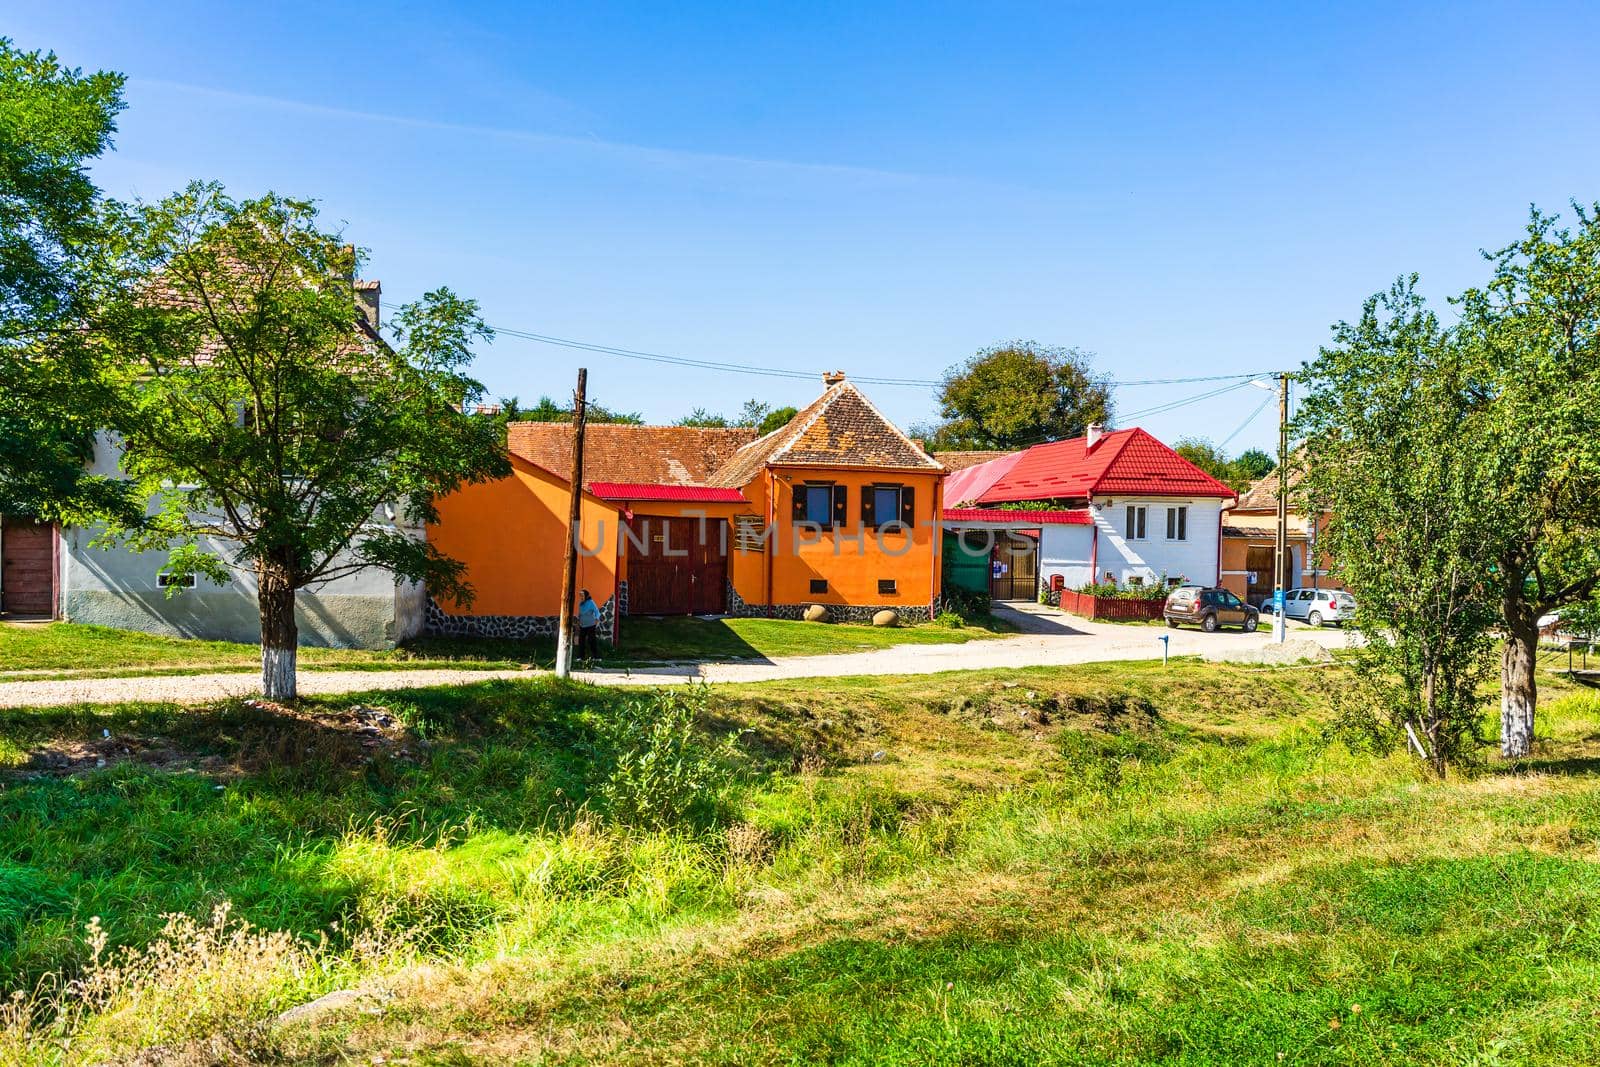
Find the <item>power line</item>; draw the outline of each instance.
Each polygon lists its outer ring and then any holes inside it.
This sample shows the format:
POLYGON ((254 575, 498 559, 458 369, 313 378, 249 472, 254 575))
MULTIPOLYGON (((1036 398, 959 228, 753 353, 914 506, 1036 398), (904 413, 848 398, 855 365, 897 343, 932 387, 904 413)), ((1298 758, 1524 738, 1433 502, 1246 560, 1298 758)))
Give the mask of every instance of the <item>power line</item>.
POLYGON ((1270 392, 1255 409, 1225 438, 1217 446, 1220 452, 1225 450, 1226 446, 1257 418, 1273 399, 1270 392))

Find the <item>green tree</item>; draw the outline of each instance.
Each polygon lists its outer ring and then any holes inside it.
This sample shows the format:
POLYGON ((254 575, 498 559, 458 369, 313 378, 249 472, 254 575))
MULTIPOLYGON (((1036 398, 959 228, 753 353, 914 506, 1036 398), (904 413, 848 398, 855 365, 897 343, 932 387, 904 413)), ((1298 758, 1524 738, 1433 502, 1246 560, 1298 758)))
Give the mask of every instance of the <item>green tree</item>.
POLYGON ((1174 451, 1179 455, 1215 478, 1230 483, 1235 475, 1232 465, 1224 453, 1207 439, 1195 437, 1185 437, 1179 439, 1173 446, 1174 451))
POLYGON ((1265 452, 1259 449, 1248 449, 1233 460, 1233 467, 1243 486, 1247 487, 1276 470, 1276 461, 1265 452))
POLYGON ((942 449, 1017 449, 1043 442, 1080 436, 1091 423, 1109 423, 1112 413, 1109 379, 1093 370, 1090 354, 1074 349, 1040 345, 1030 341, 1016 341, 983 350, 946 373, 938 396, 943 423, 930 435, 930 446, 942 449))
POLYGON ((141 529, 109 528, 139 548, 168 548, 168 572, 227 581, 235 569, 254 574, 260 614, 264 694, 274 700, 296 697, 296 591, 366 568, 381 568, 460 602, 470 598, 462 566, 401 526, 436 519, 434 500, 463 484, 506 474, 501 421, 462 413, 482 390, 467 374, 472 340, 489 336, 474 304, 441 287, 392 318, 393 348, 359 317, 353 281, 357 255, 338 235, 321 230, 312 204, 271 195, 236 203, 214 185, 197 184, 160 203, 120 209, 113 222, 117 272, 98 312, 98 338, 123 377, 126 399, 118 426, 124 443, 123 468, 152 498, 155 516, 141 529), (204 551, 201 539, 227 548, 204 551))
MULTIPOLYGON (((500 405, 507 421, 554 422, 571 422, 572 408, 559 405, 547 395, 542 395, 535 406, 523 408, 516 397, 501 400, 500 405)), ((586 422, 593 423, 643 425, 643 419, 640 412, 619 412, 594 403, 586 403, 586 422)))
POLYGON ((1323 541, 1360 606, 1354 623, 1365 639, 1354 655, 1360 687, 1343 695, 1345 719, 1375 741, 1406 744, 1408 727, 1415 731, 1433 769, 1442 776, 1451 763, 1471 758, 1479 743, 1480 685, 1491 670, 1492 627, 1498 618, 1498 597, 1490 576, 1498 538, 1495 517, 1483 505, 1490 475, 1462 439, 1480 433, 1486 416, 1472 391, 1476 369, 1471 355, 1425 305, 1412 278, 1367 301, 1359 321, 1335 326, 1334 341, 1302 375, 1308 387, 1298 427, 1306 434, 1307 491, 1332 513, 1323 541))
POLYGON ((784 426, 799 412, 794 406, 787 406, 774 409, 767 403, 754 399, 745 402, 738 417, 733 422, 734 426, 756 428, 759 434, 764 435, 784 426))
POLYGON ((758 432, 764 436, 786 425, 799 413, 797 408, 790 406, 784 406, 768 412, 757 426, 758 432))
POLYGON ((696 407, 691 413, 677 420, 673 425, 685 427, 718 428, 725 428, 730 425, 729 420, 721 414, 714 413, 703 407, 696 407))
POLYGON ((1534 209, 1522 240, 1487 255, 1495 270, 1490 282, 1461 297, 1462 340, 1477 358, 1476 378, 1469 390, 1488 413, 1482 434, 1466 443, 1485 467, 1486 495, 1480 506, 1495 514, 1498 527, 1496 573, 1500 585, 1503 629, 1501 754, 1511 759, 1531 754, 1537 698, 1537 618, 1555 609, 1590 599, 1600 585, 1600 204, 1588 209, 1574 203, 1575 226, 1560 226, 1558 218, 1534 209))
POLYGON ((100 426, 110 397, 92 349, 82 343, 86 289, 102 245, 97 192, 84 167, 109 146, 122 101, 123 76, 106 72, 87 74, 61 65, 53 54, 17 51, 9 40, 0 37, 0 513, 24 513, 52 519, 83 520, 127 503, 118 483, 86 474, 94 433, 100 426))

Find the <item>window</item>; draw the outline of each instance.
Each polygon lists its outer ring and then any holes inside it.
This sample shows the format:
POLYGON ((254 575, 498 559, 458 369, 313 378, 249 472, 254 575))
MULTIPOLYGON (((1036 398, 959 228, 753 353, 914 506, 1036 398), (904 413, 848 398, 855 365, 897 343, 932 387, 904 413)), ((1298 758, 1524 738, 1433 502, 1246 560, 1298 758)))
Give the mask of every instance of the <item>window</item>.
POLYGON ((795 487, 793 491, 793 521, 798 524, 807 523, 826 528, 840 526, 844 523, 846 504, 846 487, 826 482, 809 482, 795 487))
POLYGON ((1136 575, 1132 575, 1127 578, 1127 585, 1131 587, 1142 587, 1144 584, 1144 580, 1143 576, 1136 575))
POLYGON ((1168 540, 1186 540, 1187 510, 1187 506, 1166 508, 1166 535, 1168 540))
POLYGON ((825 594, 828 590, 828 582, 824 579, 811 579, 809 585, 810 594, 825 594))
POLYGON ((897 594, 897 581, 894 579, 879 579, 877 585, 879 595, 889 596, 897 594))
POLYGON ((862 490, 862 525, 871 529, 899 522, 909 528, 914 526, 914 491, 912 487, 895 484, 873 485, 862 490))
POLYGON ((1126 509, 1126 540, 1143 540, 1146 536, 1147 507, 1130 505, 1126 509))
POLYGON ((1315 599, 1315 592, 1311 590, 1301 590, 1296 594, 1295 599, 1302 601, 1310 601, 1315 599))

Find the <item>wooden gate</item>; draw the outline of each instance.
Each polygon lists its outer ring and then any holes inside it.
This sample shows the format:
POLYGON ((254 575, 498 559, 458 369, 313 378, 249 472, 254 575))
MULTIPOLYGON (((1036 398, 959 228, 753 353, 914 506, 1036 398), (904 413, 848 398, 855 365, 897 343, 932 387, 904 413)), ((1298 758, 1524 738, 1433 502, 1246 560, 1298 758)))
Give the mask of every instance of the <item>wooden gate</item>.
POLYGON ((991 597, 995 600, 1035 600, 1037 596, 1037 539, 1009 532, 997 532, 991 558, 991 597))
POLYGON ((727 568, 726 523, 721 520, 636 516, 628 521, 627 546, 628 614, 633 615, 718 614, 724 612, 727 568))
POLYGON ((6 517, 0 525, 0 611, 11 616, 53 616, 55 611, 55 554, 56 532, 54 526, 27 519, 6 517))

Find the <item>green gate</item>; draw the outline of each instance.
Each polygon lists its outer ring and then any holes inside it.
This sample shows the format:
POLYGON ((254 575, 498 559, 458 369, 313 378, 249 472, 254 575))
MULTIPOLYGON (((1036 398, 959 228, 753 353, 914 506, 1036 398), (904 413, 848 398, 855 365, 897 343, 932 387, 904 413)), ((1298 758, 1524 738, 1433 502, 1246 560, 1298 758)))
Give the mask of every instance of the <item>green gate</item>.
POLYGON ((969 531, 965 534, 954 531, 945 531, 943 538, 943 584, 945 588, 986 596, 990 593, 991 571, 990 547, 992 535, 987 536, 981 531, 969 531))

